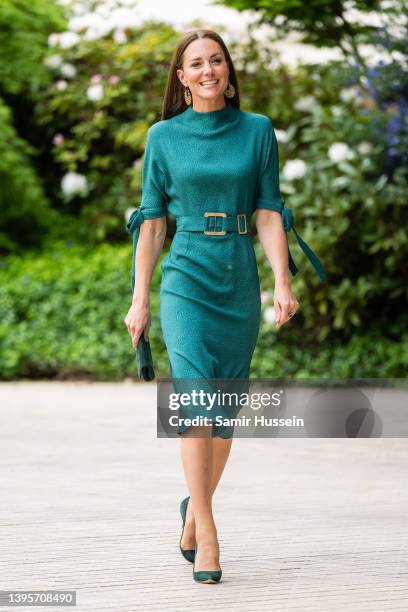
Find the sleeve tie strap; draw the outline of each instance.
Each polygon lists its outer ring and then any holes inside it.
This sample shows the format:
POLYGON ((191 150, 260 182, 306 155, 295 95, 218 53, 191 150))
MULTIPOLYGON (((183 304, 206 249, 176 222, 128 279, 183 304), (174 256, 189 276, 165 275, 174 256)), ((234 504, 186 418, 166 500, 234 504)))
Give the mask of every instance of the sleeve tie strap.
MULTIPOLYGON (((294 225, 294 215, 292 209, 286 208, 283 204, 282 215, 282 221, 284 229, 288 234, 292 229, 300 247, 315 269, 321 281, 325 282, 327 277, 324 269, 318 257, 297 232, 294 225)), ((293 259, 288 246, 288 260, 289 268, 293 276, 297 274, 298 269, 293 259)))

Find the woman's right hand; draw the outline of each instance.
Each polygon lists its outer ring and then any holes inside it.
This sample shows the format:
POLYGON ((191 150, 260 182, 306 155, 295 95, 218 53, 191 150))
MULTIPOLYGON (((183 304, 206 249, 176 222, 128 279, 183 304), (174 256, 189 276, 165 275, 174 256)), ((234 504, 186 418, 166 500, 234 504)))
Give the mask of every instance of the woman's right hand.
POLYGON ((141 304, 136 301, 132 303, 132 304, 124 320, 125 325, 126 325, 130 335, 131 335, 133 347, 136 351, 139 340, 143 332, 146 342, 148 339, 148 335, 151 323, 151 319, 150 304, 141 304))

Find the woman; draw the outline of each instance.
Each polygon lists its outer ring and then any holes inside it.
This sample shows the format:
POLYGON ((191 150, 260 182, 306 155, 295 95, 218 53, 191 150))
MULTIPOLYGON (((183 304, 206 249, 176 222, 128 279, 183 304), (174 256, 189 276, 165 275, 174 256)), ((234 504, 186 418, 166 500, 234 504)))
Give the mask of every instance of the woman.
MULTIPOLYGON (((153 271, 160 256, 166 233, 166 215, 168 211, 176 218, 177 228, 169 254, 162 262, 162 282, 160 292, 160 319, 168 355, 172 379, 246 379, 258 335, 261 310, 259 279, 250 228, 250 217, 257 209, 256 226, 259 238, 275 275, 274 301, 277 327, 283 326, 300 307, 289 285, 288 266, 296 274, 296 267, 290 256, 285 230, 291 230, 293 218, 284 205, 279 188, 278 149, 274 130, 268 116, 240 111, 237 79, 229 52, 219 35, 209 30, 196 30, 185 34, 175 49, 169 72, 161 120, 149 128, 143 166, 141 206, 132 215, 127 226, 138 241, 135 272, 135 258, 133 262, 134 296, 125 321, 135 349, 142 333, 147 341, 150 324, 149 288, 153 271)), ((220 581, 219 546, 212 508, 212 497, 224 469, 231 448, 233 427, 219 427, 214 422, 203 426, 179 426, 182 461, 190 495, 181 502, 183 529, 179 546, 184 557, 193 563, 193 577, 197 582, 215 583, 220 581)), ((297 238, 322 277, 323 271, 317 258, 296 234, 297 238)))

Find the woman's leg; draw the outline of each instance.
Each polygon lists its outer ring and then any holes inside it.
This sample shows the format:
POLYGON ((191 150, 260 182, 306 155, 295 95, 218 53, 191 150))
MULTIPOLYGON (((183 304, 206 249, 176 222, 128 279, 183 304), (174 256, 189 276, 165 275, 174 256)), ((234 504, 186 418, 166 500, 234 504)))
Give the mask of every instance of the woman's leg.
POLYGON ((196 562, 196 570, 205 569, 217 569, 218 565, 219 552, 216 528, 212 512, 212 497, 219 482, 228 458, 232 442, 232 437, 226 439, 216 436, 211 437, 211 426, 199 428, 191 427, 181 436, 181 453, 183 465, 190 494, 190 499, 187 509, 186 519, 181 546, 187 549, 193 549, 197 540, 199 547, 199 551, 196 562))

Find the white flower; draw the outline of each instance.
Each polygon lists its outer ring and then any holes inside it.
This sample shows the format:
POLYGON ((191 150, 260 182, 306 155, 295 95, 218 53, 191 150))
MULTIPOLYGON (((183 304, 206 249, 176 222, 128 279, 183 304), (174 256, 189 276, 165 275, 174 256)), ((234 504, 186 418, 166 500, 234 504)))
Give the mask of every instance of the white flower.
POLYGON ((85 30, 88 26, 88 19, 86 15, 78 15, 80 16, 73 17, 69 20, 68 25, 71 31, 79 32, 85 30))
POLYGON ((405 64, 406 66, 406 55, 397 50, 393 50, 391 53, 392 56, 395 61, 402 64, 403 65, 405 64))
POLYGON ((295 159, 293 160, 288 160, 285 164, 282 172, 285 179, 290 181, 295 179, 302 178, 305 174, 307 169, 307 165, 303 160, 299 159, 295 159))
POLYGON ((109 18, 104 18, 96 13, 92 13, 88 15, 88 27, 85 36, 85 40, 94 40, 102 37, 108 34, 112 30, 113 26, 112 22, 109 18))
POLYGON ((349 147, 346 143, 342 142, 336 142, 331 145, 328 150, 328 155, 331 161, 335 162, 335 163, 339 162, 344 161, 349 157, 350 157, 351 151, 349 147))
MULTIPOLYGON (((75 15, 81 15, 85 14, 86 10, 87 10, 85 6, 79 4, 75 4, 72 8, 75 15)), ((70 28, 71 30, 71 27, 70 28)))
POLYGON ((283 143, 287 141, 287 132, 284 130, 274 129, 276 137, 278 142, 283 142, 283 143))
POLYGON ((84 40, 89 41, 97 40, 103 36, 103 34, 98 30, 93 28, 89 28, 86 32, 83 37, 84 40))
POLYGON ((343 102, 347 103, 353 100, 356 96, 356 91, 355 89, 351 87, 351 88, 342 89, 340 93, 340 98, 343 102))
POLYGON ((78 34, 74 32, 68 31, 60 33, 59 45, 61 48, 66 49, 70 48, 76 45, 80 40, 80 38, 78 34))
POLYGON ((55 84, 55 88, 59 91, 61 91, 65 90, 68 84, 66 80, 60 79, 62 80, 58 80, 55 84))
POLYGON ((110 17, 111 25, 119 29, 131 28, 139 26, 141 21, 137 11, 122 7, 117 9, 113 11, 110 17))
POLYGON ((63 144, 64 142, 64 136, 60 133, 56 133, 54 136, 52 141, 55 146, 59 146, 63 144))
POLYGON ((61 55, 57 54, 53 54, 45 58, 44 63, 47 67, 51 69, 55 69, 62 65, 62 59, 61 55))
POLYGON ((111 9, 105 5, 101 4, 96 6, 95 11, 97 15, 103 19, 107 19, 110 17, 111 9))
POLYGON ((331 108, 332 115, 336 117, 340 116, 344 114, 344 109, 340 106, 333 105, 331 108))
POLYGON ((264 319, 266 323, 275 323, 276 317, 275 307, 271 306, 270 307, 266 307, 263 314, 264 319))
POLYGON ((76 68, 73 64, 67 63, 63 63, 61 67, 61 73, 64 77, 69 78, 73 78, 75 77, 77 73, 77 69, 76 68))
POLYGON ((52 33, 52 34, 48 36, 48 46, 51 47, 56 47, 59 45, 61 34, 59 33, 52 33))
POLYGON ((335 178, 334 178, 332 182, 332 186, 336 187, 341 188, 347 187, 350 183, 350 179, 348 177, 344 176, 340 176, 335 178))
POLYGON ((82 192, 87 186, 87 180, 85 176, 74 172, 69 172, 62 177, 61 185, 63 192, 67 195, 73 195, 82 192))
POLYGON ((123 44, 127 42, 127 37, 125 31, 122 29, 116 29, 114 32, 113 37, 114 41, 118 44, 123 44))
POLYGON ((305 112, 309 111, 316 105, 316 101, 314 97, 312 96, 306 96, 301 98, 295 103, 294 107, 296 110, 305 112))
POLYGON ((359 153, 362 155, 368 155, 372 150, 372 145, 370 142, 366 141, 362 141, 358 146, 357 148, 359 153))
POLYGON ((291 195, 296 193, 296 190, 293 185, 290 184, 283 181, 280 184, 280 191, 285 194, 291 195))
POLYGON ((270 293, 267 291, 262 291, 260 295, 261 299, 261 303, 267 303, 270 297, 270 293))
POLYGON ((355 104, 359 105, 363 104, 362 103, 361 89, 357 86, 352 87, 341 90, 340 94, 340 98, 345 104, 352 102, 355 104))
POLYGON ((89 86, 86 92, 87 96, 90 101, 98 101, 102 99, 104 95, 104 90, 103 85, 99 84, 89 86))
POLYGON ((128 207, 130 208, 126 208, 125 213, 125 218, 127 224, 129 220, 132 213, 137 209, 133 207, 128 207))
POLYGON ((247 73, 251 74, 256 73, 257 69, 257 64, 254 62, 248 62, 245 67, 247 73))

